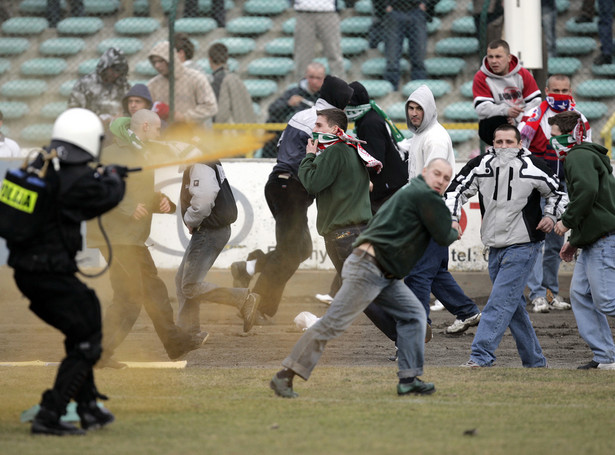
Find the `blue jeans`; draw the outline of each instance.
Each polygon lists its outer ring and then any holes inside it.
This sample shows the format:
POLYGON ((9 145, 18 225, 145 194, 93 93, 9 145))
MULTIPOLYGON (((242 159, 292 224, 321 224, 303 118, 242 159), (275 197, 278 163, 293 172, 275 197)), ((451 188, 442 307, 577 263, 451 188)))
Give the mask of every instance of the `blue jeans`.
POLYGON ((281 364, 285 367, 291 369, 306 381, 322 355, 328 341, 342 334, 372 301, 397 321, 397 335, 399 378, 414 377, 422 374, 424 359, 424 341, 426 325, 425 313, 421 304, 401 280, 385 278, 381 270, 363 256, 351 254, 345 262, 342 273, 342 286, 328 310, 323 317, 306 331, 296 344, 291 353, 281 364))
POLYGON ((240 307, 247 296, 249 290, 238 288, 224 288, 212 283, 204 281, 206 275, 229 240, 231 232, 230 225, 219 229, 201 229, 193 232, 175 278, 176 290, 179 305, 178 318, 178 326, 191 333, 198 333, 200 329, 200 303, 209 302, 225 304, 240 307))
POLYGON ((613 34, 612 30, 613 22, 614 0, 598 0, 599 17, 598 24, 598 33, 601 45, 601 55, 611 56, 613 53, 613 34))
POLYGON ((443 304, 448 311, 455 315, 457 319, 464 320, 480 312, 475 303, 464 293, 448 270, 449 255, 447 246, 441 246, 431 239, 425 252, 421 258, 415 265, 408 276, 404 279, 405 283, 421 302, 426 312, 428 323, 432 324, 429 315, 430 292, 443 304))
POLYGON ((615 234, 598 240, 588 247, 584 247, 576 262, 570 288, 570 293, 572 308, 577 322, 579 333, 594 353, 594 361, 601 363, 615 363, 615 346, 609 324, 606 315, 615 317, 615 295, 613 291, 615 287, 615 234))
POLYGON ((427 44, 427 18, 425 13, 417 7, 407 12, 403 12, 395 10, 385 15, 382 24, 385 31, 385 51, 387 63, 383 78, 393 84, 394 88, 398 88, 400 76, 400 60, 402 56, 404 38, 408 38, 408 50, 411 67, 411 80, 427 79, 427 74, 424 63, 427 44))
POLYGON ((564 237, 559 235, 553 231, 546 234, 545 239, 541 244, 541 248, 538 251, 536 261, 527 284, 530 291, 529 295, 530 301, 538 297, 546 297, 546 292, 549 288, 555 296, 559 293, 559 283, 558 276, 561 260, 559 253, 564 242, 564 237), (544 253, 542 246, 544 244, 544 253))
POLYGON ((470 359, 482 366, 491 366, 496 359, 495 352, 507 328, 509 328, 514 339, 524 367, 545 367, 547 363, 526 309, 523 292, 541 244, 539 241, 500 248, 490 248, 488 269, 493 286, 487 303, 483 310, 480 323, 472 344, 470 359))

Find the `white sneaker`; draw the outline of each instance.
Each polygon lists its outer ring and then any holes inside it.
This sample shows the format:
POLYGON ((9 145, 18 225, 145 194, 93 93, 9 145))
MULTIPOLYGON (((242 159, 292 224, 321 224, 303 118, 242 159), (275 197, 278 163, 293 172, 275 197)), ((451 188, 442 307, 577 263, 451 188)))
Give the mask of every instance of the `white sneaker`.
POLYGON ((557 310, 570 310, 572 305, 566 302, 558 295, 554 295, 549 303, 549 308, 557 310))
POLYGON ((538 297, 535 299, 531 301, 533 307, 532 311, 535 313, 548 313, 549 311, 549 305, 545 297, 538 297))
POLYGON ((436 299, 433 304, 433 305, 430 306, 430 311, 441 311, 445 309, 444 305, 438 300, 436 299))
POLYGON ((330 305, 334 299, 333 297, 332 297, 328 294, 316 294, 315 296, 317 300, 328 305, 330 305))
POLYGON ((477 314, 468 318, 464 320, 456 319, 452 325, 448 327, 445 331, 448 334, 456 334, 464 332, 470 327, 478 325, 481 317, 481 313, 477 313, 477 314))
POLYGON ((460 367, 469 368, 479 368, 482 366, 470 359, 465 363, 460 365, 460 367))
POLYGON ((598 369, 605 370, 615 370, 615 363, 599 363, 597 367, 598 369))

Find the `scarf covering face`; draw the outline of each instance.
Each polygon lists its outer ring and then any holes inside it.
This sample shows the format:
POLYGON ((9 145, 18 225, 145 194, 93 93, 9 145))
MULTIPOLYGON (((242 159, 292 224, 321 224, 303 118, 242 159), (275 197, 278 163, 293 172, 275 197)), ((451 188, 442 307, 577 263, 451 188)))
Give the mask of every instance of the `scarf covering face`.
POLYGON ((568 151, 573 147, 582 143, 586 136, 585 126, 582 118, 579 118, 575 127, 570 133, 551 137, 549 141, 551 146, 557 154, 558 158, 563 159, 567 156, 568 151))
POLYGON ((391 135, 396 143, 400 142, 406 139, 384 111, 376 104, 374 100, 370 100, 369 104, 365 104, 354 106, 346 106, 345 111, 348 119, 355 122, 365 115, 369 110, 373 109, 386 123, 389 126, 391 135))
POLYGON ((379 174, 382 168, 382 163, 371 156, 361 145, 366 143, 366 142, 350 136, 345 133, 340 129, 338 129, 337 134, 330 133, 314 132, 312 134, 314 141, 318 141, 316 155, 322 153, 329 147, 337 143, 342 142, 348 145, 356 150, 360 158, 368 168, 375 168, 377 173, 379 174))
POLYGON ((557 112, 562 112, 568 110, 575 105, 574 100, 571 95, 565 94, 551 94, 546 96, 546 100, 550 108, 557 112))
POLYGON ((573 98, 569 95, 554 94, 547 96, 546 100, 541 103, 533 115, 527 120, 525 125, 520 133, 524 146, 529 147, 540 125, 542 118, 549 108, 557 112, 560 112, 569 110, 574 111, 576 104, 573 98), (559 108, 567 104, 566 108, 559 108), (552 101, 548 100, 552 97, 552 101))

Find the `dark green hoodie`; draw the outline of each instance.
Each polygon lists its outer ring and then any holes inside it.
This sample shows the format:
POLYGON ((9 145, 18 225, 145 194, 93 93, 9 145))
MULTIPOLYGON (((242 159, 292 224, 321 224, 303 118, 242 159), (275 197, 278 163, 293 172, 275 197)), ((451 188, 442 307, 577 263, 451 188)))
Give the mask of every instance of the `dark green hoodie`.
POLYGON ((615 180, 607 149, 601 145, 589 142, 572 147, 565 160, 565 172, 568 191, 570 201, 562 217, 563 224, 572 230, 569 240, 570 244, 576 247, 581 247, 590 245, 607 233, 615 231, 615 180))

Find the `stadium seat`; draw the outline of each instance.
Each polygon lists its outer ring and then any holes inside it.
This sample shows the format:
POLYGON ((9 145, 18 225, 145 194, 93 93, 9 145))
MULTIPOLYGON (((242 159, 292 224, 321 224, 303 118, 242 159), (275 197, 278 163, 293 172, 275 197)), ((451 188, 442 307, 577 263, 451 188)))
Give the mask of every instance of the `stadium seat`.
POLYGON ((596 42, 593 38, 587 37, 564 37, 556 39, 556 46, 558 55, 564 56, 565 55, 587 55, 593 52, 597 48, 596 42))
POLYGON ((406 115, 405 102, 397 102, 388 106, 385 110, 390 119, 391 119, 395 122, 404 122, 405 124, 406 119, 406 115))
POLYGON ((40 113, 43 118, 50 119, 55 119, 62 113, 67 109, 67 101, 61 101, 59 102, 55 102, 49 103, 42 107, 40 113))
POLYGON ((457 56, 475 54, 478 52, 479 43, 477 38, 473 37, 454 37, 450 38, 447 38, 440 40, 436 43, 435 50, 436 53, 442 55, 448 55, 457 56))
POLYGON ((356 37, 342 37, 341 42, 342 55, 347 56, 354 56, 360 54, 364 52, 369 48, 367 39, 356 37))
POLYGON ((261 35, 270 31, 273 26, 273 22, 269 17, 245 16, 244 17, 240 17, 230 20, 226 25, 226 30, 229 34, 238 35, 261 35))
POLYGON ((175 31, 179 33, 194 34, 206 34, 216 29, 217 27, 217 23, 214 19, 210 18, 183 18, 175 21, 175 31))
POLYGON ((570 1, 568 0, 556 0, 556 7, 558 14, 562 14, 568 11, 568 10, 570 6, 570 1))
POLYGON ((48 28, 48 23, 46 19, 39 17, 13 17, 3 22, 1 28, 3 33, 9 35, 38 35, 48 28))
POLYGON ((104 26, 102 19, 93 17, 72 17, 61 20, 57 25, 57 30, 58 34, 67 35, 92 35, 101 30, 104 26))
POLYGON ((474 19, 474 17, 470 16, 465 16, 455 19, 452 23, 451 28, 451 32, 463 35, 471 35, 476 36, 476 29, 474 19))
POLYGON ((281 38, 276 38, 268 42, 265 46, 265 53, 269 55, 284 56, 292 56, 294 52, 294 38, 290 37, 279 37, 281 38))
POLYGON ((23 102, 9 101, 0 102, 0 111, 2 111, 5 120, 15 119, 19 119, 25 116, 29 113, 29 108, 27 104, 23 102))
POLYGON ((421 85, 426 85, 431 91, 433 95, 436 99, 441 97, 451 92, 452 88, 451 84, 447 81, 443 80, 414 80, 407 83, 403 86, 402 91, 403 96, 408 97, 413 92, 421 85))
POLYGON ((66 70, 68 66, 64 58, 35 58, 23 62, 20 68, 20 73, 25 76, 57 76, 66 70))
POLYGON ((48 143, 51 138, 53 124, 49 123, 44 124, 40 123, 38 124, 29 125, 20 132, 20 140, 29 143, 43 144, 48 143))
POLYGON ((355 3, 354 9, 357 14, 367 15, 371 15, 373 10, 373 6, 371 0, 360 0, 355 3))
POLYGON ((441 15, 439 16, 445 15, 456 9, 456 1, 454 0, 440 0, 436 5, 434 10, 436 15, 441 15))
POLYGON ((108 48, 114 47, 122 50, 124 54, 131 55, 136 53, 142 50, 143 44, 141 40, 137 38, 108 38, 99 43, 97 49, 100 54, 103 54, 108 48))
POLYGON ((342 35, 367 35, 368 32, 372 24, 372 18, 365 16, 352 16, 344 19, 340 22, 340 29, 342 35))
POLYGON ((154 32, 160 28, 160 24, 158 20, 148 17, 126 17, 115 23, 114 28, 115 32, 120 35, 148 35, 154 32))
POLYGON ((243 81, 245 85, 252 98, 264 98, 273 95, 277 90, 277 83, 271 80, 261 79, 247 79, 243 81))
POLYGON ((586 80, 578 85, 575 91, 577 95, 590 98, 594 98, 611 97, 615 96, 615 82, 611 79, 593 79, 591 80, 586 80))
POLYGON ((567 20, 565 24, 565 30, 571 34, 577 35, 598 34, 598 18, 594 17, 593 21, 589 22, 577 23, 573 17, 567 20))
MULTIPOLYGON (((198 12, 203 15, 210 15, 212 8, 212 0, 198 0, 198 12)), ((233 0, 224 0, 224 9, 227 11, 231 10, 235 8, 235 4, 233 0)))
POLYGON ((615 76, 615 63, 611 63, 613 64, 597 65, 592 65, 591 71, 593 75, 600 76, 604 76, 611 77, 615 76))
POLYGON ((224 37, 216 40, 215 42, 220 42, 226 45, 228 49, 229 55, 242 55, 247 54, 251 52, 255 49, 255 43, 254 39, 246 37, 224 37))
POLYGON ((10 70, 11 66, 11 65, 9 60, 4 58, 0 58, 0 75, 4 74, 6 71, 10 70))
POLYGON ((134 70, 138 75, 143 76, 153 77, 158 75, 158 71, 153 67, 149 60, 142 60, 135 63, 134 70))
POLYGON ((448 120, 454 121, 469 122, 474 122, 478 121, 478 117, 474 108, 472 101, 459 101, 461 102, 456 102, 449 105, 444 109, 444 117, 448 120))
MULTIPOLYGON (((326 74, 330 74, 330 70, 327 58, 325 57, 318 57, 320 58, 316 58, 312 61, 320 63, 325 67, 326 73, 326 74)), ((347 58, 343 58, 343 64, 345 72, 349 72, 351 70, 352 66, 352 62, 347 58)))
MULTIPOLYGON (((368 76, 383 76, 386 68, 386 58, 382 57, 377 57, 365 61, 361 66, 361 74, 368 76)), ((400 61, 400 68, 402 73, 408 73, 410 69, 410 64, 406 59, 402 58, 400 61)))
POLYGON ((261 113, 261 108, 259 103, 255 102, 252 103, 253 110, 256 116, 258 117, 261 113))
POLYGON ((3 84, 0 89, 0 93, 7 98, 28 98, 40 96, 47 91, 47 84, 44 80, 34 79, 14 79, 3 84))
POLYGON ((59 90, 59 94, 64 97, 69 97, 69 96, 72 91, 73 87, 77 81, 75 78, 71 80, 66 81, 60 85, 59 90))
POLYGON ((115 13, 119 8, 120 4, 119 0, 106 0, 102 1, 98 0, 83 0, 84 6, 84 11, 86 15, 96 16, 103 15, 107 15, 115 13))
POLYGON ((23 53, 29 49, 29 43, 28 39, 24 38, 4 37, 0 37, 0 55, 7 56, 14 56, 19 55, 23 53))
POLYGON ((243 9, 246 14, 257 15, 278 15, 282 13, 287 10, 290 6, 287 0, 249 0, 244 3, 243 9))
POLYGON ((427 72, 429 76, 456 76, 462 72, 466 64, 464 60, 460 58, 448 57, 441 57, 439 58, 429 58, 424 61, 427 72))
POLYGON ((94 59, 89 59, 84 61, 79 64, 78 69, 78 73, 80 76, 89 74, 93 73, 96 69, 97 66, 100 59, 96 58, 94 59))
MULTIPOLYGON (((23 15, 44 15, 46 10, 47 0, 22 0, 18 7, 18 11, 23 15)), ((65 10, 67 6, 66 0, 61 0, 60 5, 63 10, 65 10)))
POLYGON ((473 90, 472 92, 473 85, 473 81, 470 81, 463 83, 460 88, 460 92, 463 97, 473 99, 473 90))
POLYGON ((389 81, 383 80, 360 80, 359 82, 364 86, 368 93, 371 98, 378 98, 386 96, 393 91, 393 85, 389 81))
POLYGON ((453 143, 459 143, 464 142, 478 136, 477 131, 472 129, 464 130, 458 130, 452 129, 447 131, 453 143))
POLYGON ((433 17, 431 22, 427 22, 427 31, 428 35, 431 35, 435 33, 439 30, 441 29, 441 25, 442 23, 441 19, 437 17, 433 17))
POLYGON ((294 31, 296 23, 296 18, 292 17, 293 18, 288 19, 283 23, 282 28, 282 32, 286 35, 294 35, 294 31))
POLYGON ((607 105, 601 102, 595 101, 581 101, 576 104, 576 109, 584 115, 590 121, 599 119, 608 113, 609 110, 607 105))
POLYGON ((80 38, 63 37, 59 38, 52 38, 45 41, 39 46, 39 52, 44 55, 63 56, 68 56, 77 54, 85 48, 85 41, 80 38))
MULTIPOLYGON (((209 58, 204 58, 196 61, 196 63, 201 69, 203 71, 209 74, 213 73, 210 66, 209 58)), ((230 72, 236 72, 239 68, 239 61, 232 57, 227 60, 227 67, 230 72)))
POLYGON ((291 58, 279 57, 270 57, 266 58, 261 58, 253 60, 248 64, 248 75, 253 76, 285 76, 293 71, 294 67, 294 63, 291 58))
POLYGON ((552 57, 548 59, 548 70, 549 74, 564 74, 570 76, 574 75, 577 71, 581 68, 582 64, 580 60, 576 58, 572 57, 552 57))
MULTIPOLYGON (((149 10, 149 4, 150 0, 133 0, 133 15, 145 16, 149 15, 150 11, 149 10)), ((171 8, 173 0, 160 0, 160 2, 162 9, 165 14, 168 14, 171 8)))

